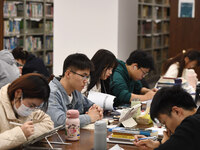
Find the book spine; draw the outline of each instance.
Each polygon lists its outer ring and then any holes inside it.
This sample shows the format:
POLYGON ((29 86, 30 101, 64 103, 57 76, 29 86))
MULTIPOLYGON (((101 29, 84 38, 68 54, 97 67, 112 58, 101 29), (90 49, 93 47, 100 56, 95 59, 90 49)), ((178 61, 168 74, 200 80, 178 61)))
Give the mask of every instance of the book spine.
POLYGON ((138 135, 138 134, 147 136, 151 136, 152 131, 151 133, 151 131, 147 131, 143 130, 138 131, 124 130, 114 130, 111 132, 116 133, 123 133, 127 134, 138 135))
POLYGON ((113 129, 112 132, 115 133, 121 133, 134 134, 140 134, 140 131, 136 131, 126 130, 117 130, 113 129))
POLYGON ((128 135, 118 135, 112 134, 111 137, 116 138, 130 139, 134 139, 134 136, 128 135))

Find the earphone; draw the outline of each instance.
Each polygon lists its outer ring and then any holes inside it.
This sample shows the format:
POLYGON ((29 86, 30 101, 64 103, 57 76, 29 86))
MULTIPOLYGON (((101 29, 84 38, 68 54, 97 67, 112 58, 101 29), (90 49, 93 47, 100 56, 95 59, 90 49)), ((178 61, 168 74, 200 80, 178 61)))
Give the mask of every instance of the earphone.
POLYGON ((136 70, 137 68, 135 65, 133 69, 136 70))

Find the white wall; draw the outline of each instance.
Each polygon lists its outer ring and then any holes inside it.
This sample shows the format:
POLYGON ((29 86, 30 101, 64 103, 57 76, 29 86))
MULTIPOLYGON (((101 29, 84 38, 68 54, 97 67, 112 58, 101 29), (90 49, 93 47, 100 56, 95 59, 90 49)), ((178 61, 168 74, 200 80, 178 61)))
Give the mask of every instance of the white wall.
POLYGON ((124 60, 130 54, 130 50, 137 48, 134 42, 137 38, 132 38, 138 35, 131 35, 135 33, 129 30, 130 28, 137 31, 137 24, 138 23, 134 24, 135 20, 132 19, 136 13, 138 12, 134 9, 128 12, 134 13, 131 19, 121 19, 127 25, 123 26, 124 23, 121 23, 119 17, 122 11, 126 11, 131 8, 131 2, 136 0, 55 0, 54 3, 54 54, 53 73, 56 75, 62 75, 63 60, 70 54, 77 52, 85 53, 90 59, 97 50, 102 48, 110 50, 119 58, 124 60), (119 1, 128 2, 126 6, 119 7, 119 1), (133 22, 128 25, 126 21, 133 22), (118 38, 120 34, 121 38, 118 38), (121 11, 119 14, 119 9, 121 11), (133 49, 129 47, 134 47, 133 49))
POLYGON ((132 51, 137 49, 137 38, 138 18, 138 0, 119 0, 119 7, 118 14, 119 12, 118 23, 118 58, 124 61, 126 60, 132 51))

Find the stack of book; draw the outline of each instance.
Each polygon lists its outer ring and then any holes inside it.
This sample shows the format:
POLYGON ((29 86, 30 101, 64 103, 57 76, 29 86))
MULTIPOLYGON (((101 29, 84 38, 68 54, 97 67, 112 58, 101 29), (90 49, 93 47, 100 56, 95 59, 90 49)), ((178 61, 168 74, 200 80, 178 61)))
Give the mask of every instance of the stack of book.
POLYGON ((108 136, 107 141, 107 142, 112 143, 129 144, 133 145, 133 141, 135 140, 134 136, 137 135, 154 136, 158 136, 158 131, 154 130, 149 130, 133 129, 127 129, 123 127, 117 127, 113 128, 107 130, 110 132, 113 132, 108 136))
MULTIPOLYGON (((161 77, 156 84, 156 88, 159 88, 157 89, 164 87, 171 87, 175 85, 176 85, 175 80, 176 78, 165 77, 161 77)), ((180 83, 182 87, 186 84, 187 81, 183 78, 179 78, 181 81, 181 83, 180 83)))

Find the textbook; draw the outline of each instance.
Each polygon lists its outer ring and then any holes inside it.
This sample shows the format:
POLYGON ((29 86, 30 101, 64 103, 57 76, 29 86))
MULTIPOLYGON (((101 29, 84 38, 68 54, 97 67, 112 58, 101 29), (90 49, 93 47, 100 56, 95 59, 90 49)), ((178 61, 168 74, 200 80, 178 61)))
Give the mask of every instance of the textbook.
POLYGON ((116 128, 112 128, 108 129, 109 132, 118 133, 124 133, 134 135, 138 135, 153 136, 157 136, 158 135, 158 131, 154 130, 147 130, 133 129, 127 129, 123 127, 114 127, 116 128))
POLYGON ((118 133, 112 133, 109 137, 109 138, 122 139, 126 139, 131 140, 129 139, 134 139, 134 135, 130 134, 118 133))
POLYGON ((113 110, 113 105, 115 96, 109 94, 103 93, 92 91, 90 91, 88 97, 89 101, 90 100, 101 107, 105 110, 113 110))
POLYGON ((130 140, 128 141, 119 140, 107 138, 107 142, 110 143, 123 144, 134 145, 132 140, 131 142, 130 140))

